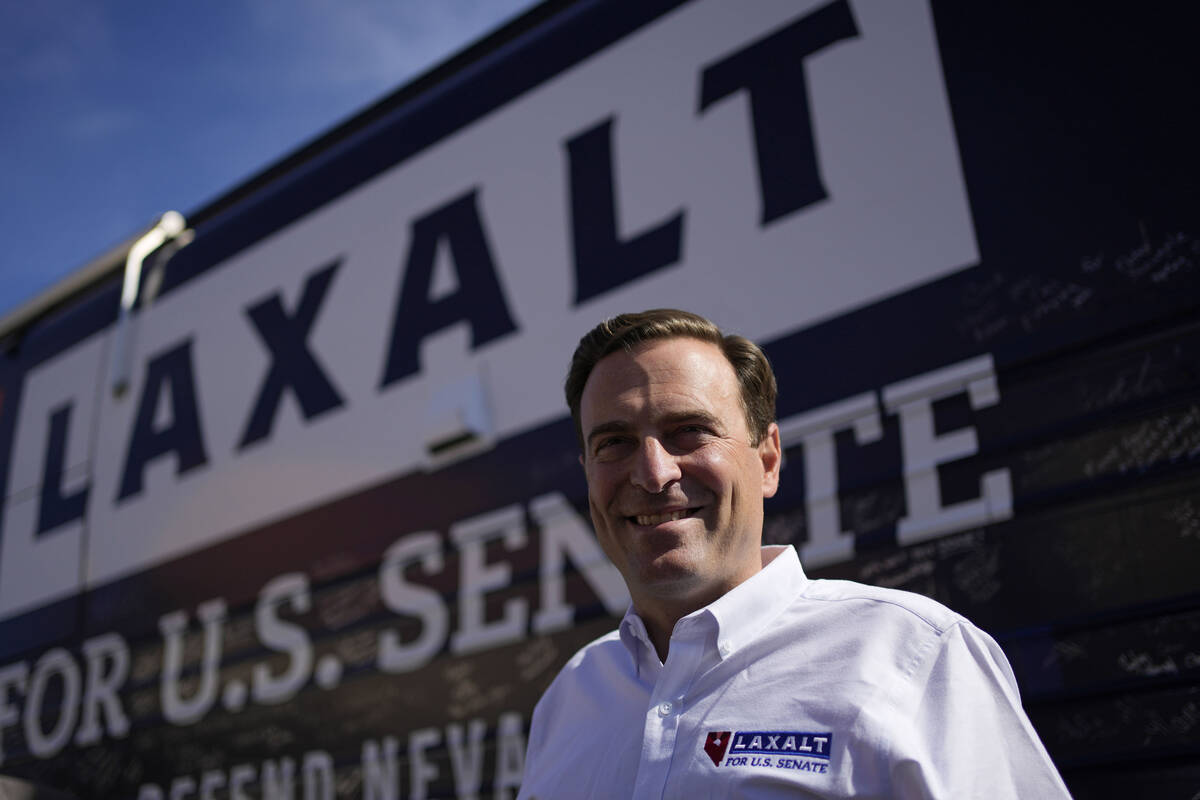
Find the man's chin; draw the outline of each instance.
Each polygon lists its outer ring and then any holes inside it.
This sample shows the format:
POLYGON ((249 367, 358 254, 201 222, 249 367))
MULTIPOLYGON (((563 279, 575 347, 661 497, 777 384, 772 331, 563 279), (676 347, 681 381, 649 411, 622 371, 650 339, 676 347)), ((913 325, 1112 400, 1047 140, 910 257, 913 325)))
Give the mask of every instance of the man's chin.
POLYGON ((694 588, 704 584, 704 578, 694 561, 682 553, 672 551, 661 555, 649 562, 642 565, 638 571, 639 583, 652 594, 688 594, 694 588))

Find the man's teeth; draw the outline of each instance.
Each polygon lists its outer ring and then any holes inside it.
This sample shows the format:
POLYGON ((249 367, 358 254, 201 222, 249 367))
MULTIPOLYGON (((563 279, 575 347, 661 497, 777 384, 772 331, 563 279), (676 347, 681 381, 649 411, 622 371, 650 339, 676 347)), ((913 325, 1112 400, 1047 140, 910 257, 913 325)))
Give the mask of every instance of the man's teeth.
POLYGON ((659 514, 645 515, 637 515, 635 519, 638 525, 648 526, 681 519, 689 515, 689 511, 686 509, 659 514))

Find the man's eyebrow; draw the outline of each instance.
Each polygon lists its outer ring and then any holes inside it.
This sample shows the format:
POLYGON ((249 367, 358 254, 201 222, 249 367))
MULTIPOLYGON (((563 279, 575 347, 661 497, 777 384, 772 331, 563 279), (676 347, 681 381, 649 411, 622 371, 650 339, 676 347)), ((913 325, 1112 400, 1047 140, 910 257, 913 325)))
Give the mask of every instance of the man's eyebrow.
MULTIPOLYGON (((661 426, 668 426, 691 422, 699 422, 719 430, 723 427, 720 419, 709 412, 699 409, 691 409, 665 413, 656 419, 656 423, 661 426)), ((605 434, 627 432, 633 427, 630 423, 619 420, 611 420, 596 425, 587 433, 586 442, 590 446, 594 438, 605 434)))
POLYGON ((623 432, 627 431, 632 427, 626 422, 617 420, 613 420, 598 424, 591 429, 587 435, 586 440, 589 446, 595 437, 610 433, 623 432))
POLYGON ((722 427, 720 419, 708 412, 699 409, 666 413, 659 418, 659 424, 673 425, 688 422, 700 422, 715 428, 722 427))

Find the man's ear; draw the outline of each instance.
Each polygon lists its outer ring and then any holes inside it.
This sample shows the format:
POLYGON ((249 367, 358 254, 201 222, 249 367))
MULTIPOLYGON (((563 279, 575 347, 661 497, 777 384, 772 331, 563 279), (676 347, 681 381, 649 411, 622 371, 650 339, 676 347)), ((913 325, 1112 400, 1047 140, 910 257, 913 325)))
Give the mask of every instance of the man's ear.
POLYGON ((782 449, 778 425, 772 421, 769 426, 766 434, 758 445, 758 449, 763 468, 763 496, 767 498, 775 495, 778 488, 779 476, 782 464, 782 449))

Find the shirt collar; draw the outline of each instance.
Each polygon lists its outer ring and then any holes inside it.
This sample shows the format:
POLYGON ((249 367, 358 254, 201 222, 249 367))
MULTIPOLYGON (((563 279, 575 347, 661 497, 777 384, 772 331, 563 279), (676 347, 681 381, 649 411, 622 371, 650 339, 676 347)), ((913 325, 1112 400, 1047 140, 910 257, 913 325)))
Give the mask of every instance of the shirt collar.
POLYGON ((631 603, 619 626, 620 639, 632 658, 636 674, 642 675, 642 661, 643 654, 656 654, 643 621, 637 613, 631 603))
MULTIPOLYGON (((723 660, 751 641, 790 603, 807 580, 794 547, 790 545, 774 545, 761 547, 762 570, 707 606, 688 615, 682 619, 715 625, 716 630, 715 642, 718 657, 723 660)), ((636 666, 640 664, 639 644, 653 654, 654 650, 643 621, 631 605, 620 623, 619 632, 621 640, 630 653, 636 666)))

